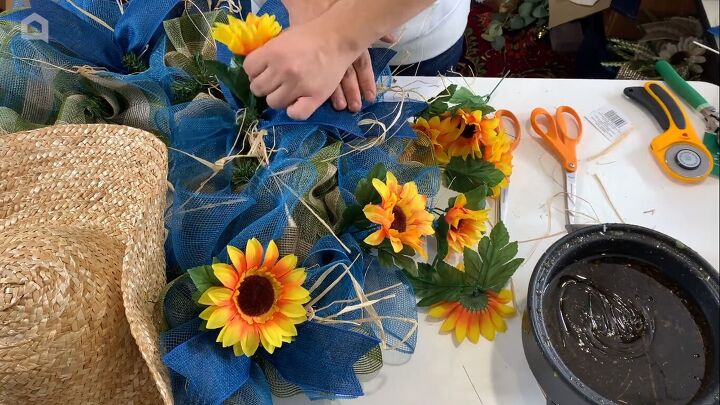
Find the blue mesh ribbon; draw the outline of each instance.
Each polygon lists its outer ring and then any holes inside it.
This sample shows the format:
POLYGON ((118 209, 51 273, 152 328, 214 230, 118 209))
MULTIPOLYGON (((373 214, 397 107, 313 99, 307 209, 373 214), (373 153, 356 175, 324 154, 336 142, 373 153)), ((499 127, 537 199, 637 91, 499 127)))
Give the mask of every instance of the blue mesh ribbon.
POLYGON ((241 388, 249 380, 252 360, 245 356, 235 356, 231 348, 222 349, 216 341, 217 331, 208 331, 199 334, 179 345, 164 356, 163 360, 168 367, 187 379, 188 389, 192 397, 202 398, 204 404, 219 405, 241 388))
POLYGON ((44 0, 32 0, 30 10, 47 20, 51 40, 60 44, 77 55, 82 55, 83 59, 100 66, 111 67, 117 70, 122 70, 122 53, 113 41, 112 31, 99 27, 88 22, 74 13, 64 8, 52 1, 44 0), (92 46, 88 46, 88 42, 92 42, 92 46), (59 27, 73 27, 65 29, 59 27))
POLYGON ((163 20, 175 18, 174 12, 176 12, 182 2, 181 0, 134 0, 129 2, 122 16, 118 21, 114 29, 113 37, 117 45, 122 49, 125 54, 130 53, 141 54, 147 45, 154 43, 153 39, 157 39, 162 32, 163 20))
POLYGON ((297 385, 310 396, 331 393, 338 397, 357 397, 363 395, 362 388, 353 370, 353 365, 366 353, 379 344, 379 340, 374 337, 314 322, 307 322, 297 326, 298 334, 293 342, 278 349, 271 355, 263 354, 264 358, 273 365, 284 379, 297 385))

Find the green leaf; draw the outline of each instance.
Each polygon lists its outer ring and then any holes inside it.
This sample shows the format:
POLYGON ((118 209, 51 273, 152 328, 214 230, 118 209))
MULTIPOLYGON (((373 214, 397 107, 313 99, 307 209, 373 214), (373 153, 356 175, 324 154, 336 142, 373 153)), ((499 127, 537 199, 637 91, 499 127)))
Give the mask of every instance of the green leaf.
POLYGON ((386 166, 382 163, 377 163, 370 171, 367 176, 366 178, 370 181, 373 179, 378 179, 382 181, 386 181, 387 171, 386 166))
POLYGON ((342 220, 341 229, 345 229, 351 225, 355 223, 360 219, 364 218, 363 215, 363 207, 359 205, 353 205, 348 207, 343 211, 342 216, 342 220))
POLYGON ((465 248, 463 254, 463 260, 465 268, 465 272, 471 277, 476 280, 479 278, 482 268, 483 263, 480 257, 479 253, 469 248, 465 248))
POLYGON ((378 250, 378 255, 379 263, 384 267, 390 268, 395 266, 393 259, 393 255, 389 252, 385 250, 381 249, 378 250))
POLYGON ((480 282, 478 287, 484 290, 490 289, 496 291, 501 290, 519 267, 524 260, 519 258, 513 258, 517 255, 518 249, 517 242, 509 243, 509 235, 503 223, 499 222, 493 229, 489 236, 485 236, 480 242, 478 248, 478 253, 482 262, 478 276, 480 282))
POLYGON ((481 210, 485 208, 486 204, 486 199, 488 195, 488 187, 484 184, 463 194, 465 194, 467 201, 466 208, 473 210, 481 210))
POLYGON ((437 219, 436 232, 437 253, 435 261, 442 261, 448 255, 449 245, 447 240, 447 236, 449 229, 449 225, 446 220, 444 214, 437 219))
POLYGON ((534 8, 532 12, 532 16, 539 19, 540 18, 546 18, 549 14, 548 6, 544 4, 541 4, 534 8))
POLYGON ((530 16, 535 6, 533 3, 526 1, 519 5, 518 10, 518 14, 523 17, 527 17, 530 16))
POLYGON ((499 51, 503 49, 506 41, 504 36, 498 36, 500 37, 496 37, 492 42, 491 45, 494 50, 499 51))
POLYGON ((509 234, 503 222, 498 222, 496 226, 493 227, 490 234, 490 238, 493 244, 497 246, 506 246, 509 242, 509 234))
POLYGON ((255 98, 250 89, 250 81, 242 66, 242 59, 236 57, 232 60, 235 62, 232 67, 215 60, 205 60, 204 64, 208 72, 216 76, 218 80, 225 84, 235 97, 236 97, 242 102, 244 106, 251 109, 255 109, 255 98))
POLYGON ((523 17, 519 15, 515 15, 509 19, 508 23, 511 30, 518 30, 525 27, 526 26, 525 21, 523 17))
POLYGON ((461 87, 455 91, 448 101, 451 104, 462 104, 476 97, 477 97, 472 91, 464 87, 461 87))
POLYGON ((488 304, 488 297, 486 293, 482 292, 475 294, 471 295, 467 295, 460 298, 460 303, 466 308, 470 310, 479 311, 486 308, 488 304))
POLYGON ((503 28, 502 30, 503 23, 500 21, 495 20, 490 23, 490 24, 487 29, 488 36, 489 35, 494 37, 498 37, 503 35, 503 28))
POLYGON ((370 180, 366 179, 361 179, 356 186, 355 195, 357 201, 359 206, 364 206, 377 200, 379 200, 379 195, 372 184, 370 180))
POLYGON ((459 157, 453 157, 447 165, 444 171, 444 179, 447 187, 452 190, 463 193, 471 191, 483 185, 489 188, 493 187, 500 183, 506 176, 492 164, 483 160, 467 159, 463 159, 459 157))
POLYGON ((418 276, 408 276, 415 290, 417 296, 421 298, 417 305, 420 306, 429 306, 442 301, 456 301, 465 294, 471 293, 475 288, 465 273, 446 263, 442 260, 434 268, 428 264, 422 263, 418 265, 418 276))
POLYGON ((406 256, 401 255, 397 253, 394 257, 395 264, 399 267, 404 270, 409 274, 413 276, 418 276, 418 269, 417 264, 413 258, 406 256))
POLYGON ((200 294, 204 293, 209 287, 220 284, 220 281, 215 277, 214 272, 211 266, 206 265, 193 268, 188 270, 188 273, 199 293, 200 294))

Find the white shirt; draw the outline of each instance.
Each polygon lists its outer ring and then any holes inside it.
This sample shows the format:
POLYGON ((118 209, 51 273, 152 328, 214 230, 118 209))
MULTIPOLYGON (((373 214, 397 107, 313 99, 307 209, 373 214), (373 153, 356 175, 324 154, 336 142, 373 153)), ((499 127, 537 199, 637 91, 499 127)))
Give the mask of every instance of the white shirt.
MULTIPOLYGON (((470 9, 470 0, 436 0, 432 5, 394 32, 399 38, 398 43, 390 45, 379 42, 373 45, 377 47, 390 47, 398 53, 391 61, 391 65, 398 65, 409 64, 427 60, 439 55, 448 49, 461 38, 465 30, 470 9)), ((254 13, 258 10, 265 0, 252 0, 254 13)))

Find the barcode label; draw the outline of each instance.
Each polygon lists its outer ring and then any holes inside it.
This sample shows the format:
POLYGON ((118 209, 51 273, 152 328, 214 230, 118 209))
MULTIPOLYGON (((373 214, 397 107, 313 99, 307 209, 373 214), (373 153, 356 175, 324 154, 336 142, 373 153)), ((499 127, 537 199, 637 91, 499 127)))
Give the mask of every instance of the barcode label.
POLYGON ((586 117, 591 124, 604 136, 611 142, 615 140, 616 138, 630 130, 632 126, 628 118, 619 111, 610 106, 605 106, 586 115, 586 117))

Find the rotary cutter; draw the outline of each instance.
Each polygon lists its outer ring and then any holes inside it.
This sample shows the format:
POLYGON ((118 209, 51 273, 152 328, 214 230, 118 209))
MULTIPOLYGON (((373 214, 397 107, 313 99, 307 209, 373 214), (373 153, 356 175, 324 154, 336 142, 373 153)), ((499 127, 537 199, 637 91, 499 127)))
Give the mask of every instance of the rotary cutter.
POLYGON ((669 176, 682 182, 695 183, 702 181, 710 175, 714 165, 711 153, 698 137, 686 115, 675 98, 660 84, 656 82, 648 82, 642 87, 629 87, 624 90, 624 94, 647 110, 656 120, 664 132, 653 140, 650 147, 654 157, 660 166, 669 176))

